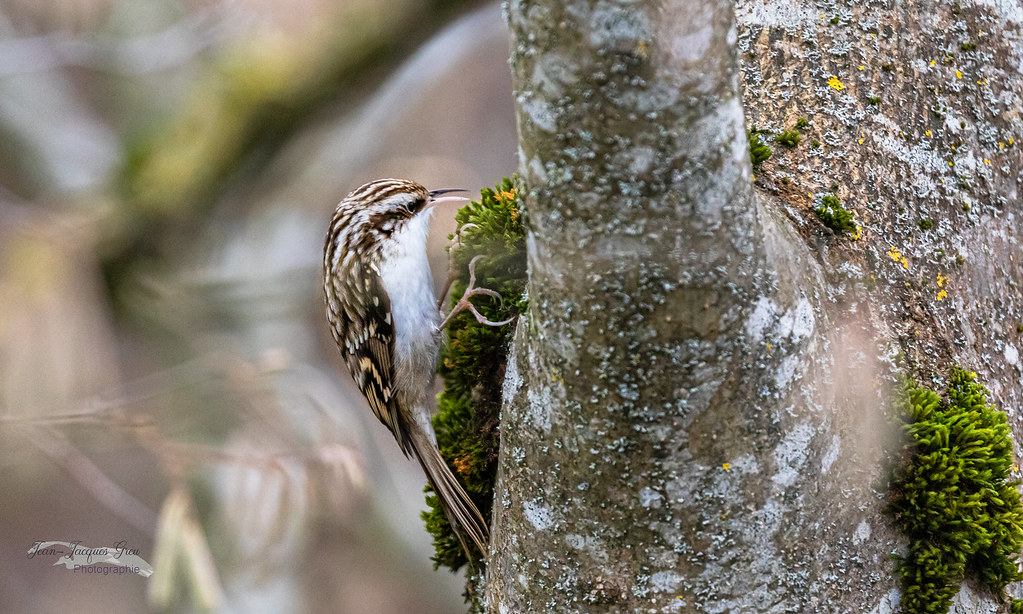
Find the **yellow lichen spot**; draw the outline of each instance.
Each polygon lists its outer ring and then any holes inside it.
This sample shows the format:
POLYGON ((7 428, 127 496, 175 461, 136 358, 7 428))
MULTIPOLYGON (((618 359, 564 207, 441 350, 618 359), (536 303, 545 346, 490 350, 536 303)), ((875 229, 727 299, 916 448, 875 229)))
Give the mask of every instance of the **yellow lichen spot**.
POLYGON ((931 60, 930 62, 930 66, 934 66, 936 65, 936 61, 935 60, 931 60))
POLYGON ((988 84, 986 78, 977 81, 977 84, 980 85, 985 86, 988 84))
POLYGON ((947 293, 945 289, 941 289, 938 293, 936 299, 938 301, 942 301, 947 297, 947 293))
POLYGON ((1004 149, 1005 147, 1005 146, 1004 142, 1000 142, 1002 141, 998 142, 998 145, 1000 149, 1004 149))
POLYGON ((948 164, 950 166, 954 166, 954 162, 953 161, 949 161, 948 164))
POLYGON ((824 14, 820 14, 820 18, 822 19, 826 16, 824 14))
POLYGON ((864 65, 859 65, 858 68, 860 71, 864 70, 864 65))
POLYGON ((925 131, 925 135, 929 137, 933 134, 932 133, 930 130, 926 130, 928 131, 925 131))
POLYGON ((859 140, 858 138, 858 143, 861 144, 863 144, 864 140, 865 139, 861 138, 859 140))
POLYGON ((956 150, 956 146, 954 145, 952 145, 951 148, 953 151, 956 150))
POLYGON ((944 286, 945 282, 947 282, 947 277, 946 277, 940 273, 937 276, 936 282, 939 288, 944 286))
POLYGON ((722 468, 726 471, 729 471, 731 468, 731 464, 726 462, 722 464, 722 468))
POLYGON ((1008 137, 1008 144, 1011 145, 1014 143, 1014 139, 1010 137, 1009 139, 1008 137))
POLYGON ((901 263, 904 269, 908 269, 908 261, 895 246, 892 246, 887 254, 896 262, 901 263))
POLYGON ((986 158, 984 158, 983 161, 986 164, 991 164, 991 160, 986 158))
POLYGON ((772 344, 769 342, 768 342, 764 345, 766 345, 766 348, 769 353, 772 353, 772 344))
POLYGON ((860 226, 856 224, 856 227, 855 232, 851 235, 850 240, 855 241, 861 238, 862 234, 862 230, 860 226))
POLYGON ((957 79, 961 79, 962 78, 962 74, 961 71, 958 70, 957 69, 956 74, 957 79))
POLYGON ((644 40, 639 40, 636 45, 635 52, 636 56, 644 60, 649 58, 649 43, 644 40))
POLYGON ((844 89, 844 84, 839 80, 837 76, 832 76, 828 81, 829 86, 836 90, 840 90, 844 89))

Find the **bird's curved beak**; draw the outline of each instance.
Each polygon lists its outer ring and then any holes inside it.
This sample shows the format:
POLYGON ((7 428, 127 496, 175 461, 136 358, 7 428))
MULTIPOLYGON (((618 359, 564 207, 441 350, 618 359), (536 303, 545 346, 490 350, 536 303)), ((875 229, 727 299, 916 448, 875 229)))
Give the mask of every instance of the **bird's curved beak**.
POLYGON ((454 192, 466 192, 466 189, 458 188, 448 188, 446 189, 441 189, 429 191, 429 197, 434 198, 441 195, 454 192))
POLYGON ((444 203, 458 203, 463 204, 469 202, 471 199, 461 196, 446 196, 438 198, 439 196, 455 192, 465 192, 468 190, 457 188, 449 188, 447 189, 443 189, 433 190, 429 192, 430 200, 427 205, 427 208, 431 208, 444 203))

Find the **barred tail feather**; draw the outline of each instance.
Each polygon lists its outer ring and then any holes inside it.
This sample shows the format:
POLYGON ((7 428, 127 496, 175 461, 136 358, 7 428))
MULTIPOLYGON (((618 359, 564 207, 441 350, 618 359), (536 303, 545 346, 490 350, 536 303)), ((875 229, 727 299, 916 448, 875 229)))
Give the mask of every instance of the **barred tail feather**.
POLYGON ((482 515, 456 477, 451 471, 441 456, 436 446, 422 429, 412 429, 410 440, 416 457, 419 461, 430 483, 437 495, 452 527, 471 562, 472 558, 463 537, 463 533, 468 535, 478 550, 485 555, 489 538, 487 525, 482 515))

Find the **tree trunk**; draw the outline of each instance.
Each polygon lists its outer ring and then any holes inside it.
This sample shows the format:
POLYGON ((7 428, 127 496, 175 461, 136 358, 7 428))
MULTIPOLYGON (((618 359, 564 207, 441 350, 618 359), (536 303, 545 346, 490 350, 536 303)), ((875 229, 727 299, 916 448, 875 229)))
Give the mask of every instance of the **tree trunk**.
MULTIPOLYGON (((519 0, 508 7, 520 140, 520 169, 527 228, 530 309, 520 321, 506 379, 500 462, 486 592, 490 612, 892 612, 898 607, 900 586, 891 556, 906 547, 885 511, 888 479, 887 453, 900 445, 885 406, 897 372, 939 383, 953 362, 977 371, 1002 409, 1015 405, 1022 390, 1017 346, 1023 306, 1016 284, 1023 281, 1015 229, 1021 162, 1014 135, 1020 135, 1019 10, 985 3, 902 7, 848 3, 822 16, 814 4, 710 1, 519 0), (757 171, 755 190, 744 132, 743 106, 748 123, 778 132, 808 118, 801 144, 790 150, 773 141, 774 156, 757 171), (832 190, 854 214, 863 234, 854 241, 824 228, 813 211, 832 190)), ((955 611, 993 611, 995 598, 982 589, 961 592, 955 611)), ((1019 417, 1009 410, 1014 432, 1020 433, 1019 417)))

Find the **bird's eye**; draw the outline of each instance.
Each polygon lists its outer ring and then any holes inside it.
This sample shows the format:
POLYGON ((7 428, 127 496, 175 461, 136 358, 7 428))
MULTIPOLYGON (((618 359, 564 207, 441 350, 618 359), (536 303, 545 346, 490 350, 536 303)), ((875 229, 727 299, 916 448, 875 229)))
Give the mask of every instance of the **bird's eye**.
POLYGON ((405 205, 406 209, 411 216, 417 213, 422 209, 426 202, 425 199, 417 199, 405 205))

